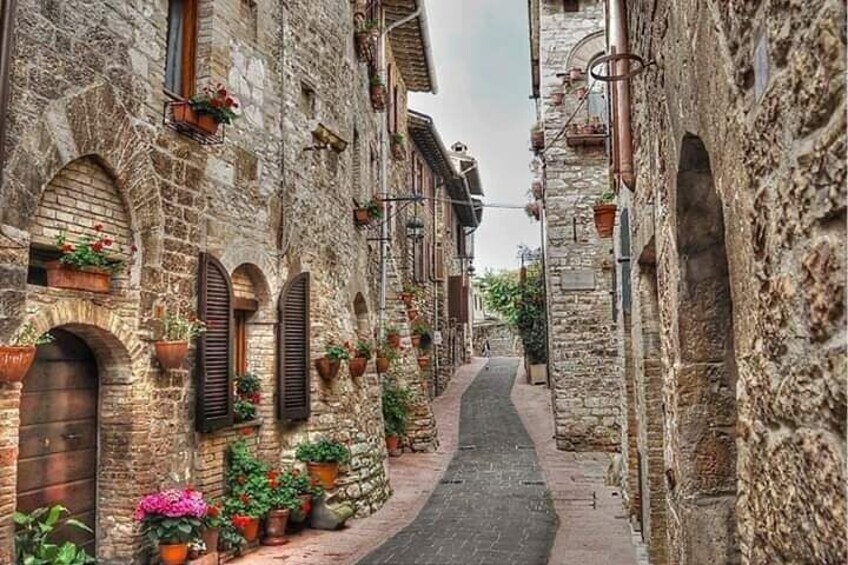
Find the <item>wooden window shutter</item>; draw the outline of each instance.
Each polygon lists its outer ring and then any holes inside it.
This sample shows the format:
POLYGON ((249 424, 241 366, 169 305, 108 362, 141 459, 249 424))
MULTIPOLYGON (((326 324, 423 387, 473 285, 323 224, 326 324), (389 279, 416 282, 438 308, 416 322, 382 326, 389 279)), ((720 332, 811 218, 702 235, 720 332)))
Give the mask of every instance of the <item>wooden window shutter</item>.
POLYGON ((197 372, 196 427, 198 431, 206 433, 233 425, 233 378, 232 365, 233 319, 232 306, 233 296, 230 278, 224 266, 214 257, 206 253, 201 253, 200 258, 198 317, 207 323, 207 331, 198 339, 197 372))
POLYGON ((467 320, 467 309, 463 308, 465 301, 463 295, 464 288, 462 275, 448 277, 448 301, 449 317, 454 319, 459 323, 465 323, 467 320))
POLYGON ((279 418, 283 420, 304 420, 309 418, 311 410, 310 391, 310 280, 309 273, 301 273, 288 283, 281 294, 279 302, 278 361, 278 372, 277 376, 279 392, 277 410, 279 418))
POLYGON ((434 278, 440 282, 445 280, 445 257, 444 250, 443 246, 441 242, 436 242, 435 261, 435 269, 434 278))

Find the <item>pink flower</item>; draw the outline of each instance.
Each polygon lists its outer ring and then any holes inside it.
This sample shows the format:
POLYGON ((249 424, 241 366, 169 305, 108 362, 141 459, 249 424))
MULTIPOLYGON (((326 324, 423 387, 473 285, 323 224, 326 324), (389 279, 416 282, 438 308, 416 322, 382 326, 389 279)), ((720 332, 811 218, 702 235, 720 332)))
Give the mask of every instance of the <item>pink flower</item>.
POLYGON ((143 497, 137 506, 134 515, 136 521, 142 522, 151 517, 156 516, 174 518, 190 517, 203 518, 207 511, 207 506, 200 492, 189 489, 181 490, 170 489, 143 497))

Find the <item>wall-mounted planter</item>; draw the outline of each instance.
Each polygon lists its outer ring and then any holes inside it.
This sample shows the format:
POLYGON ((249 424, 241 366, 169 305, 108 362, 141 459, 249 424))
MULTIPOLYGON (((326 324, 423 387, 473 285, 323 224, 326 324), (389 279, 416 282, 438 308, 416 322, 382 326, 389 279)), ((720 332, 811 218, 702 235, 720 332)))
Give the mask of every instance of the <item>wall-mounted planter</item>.
POLYGON ((418 318, 419 314, 419 311, 415 308, 411 308, 407 310, 407 315, 409 320, 412 321, 418 318))
POLYGON ((390 365, 390 359, 382 357, 376 357, 375 364, 377 372, 382 374, 388 372, 390 365))
POLYGON ((578 99, 580 100, 584 99, 587 95, 588 91, 586 87, 580 87, 574 91, 578 99))
POLYGON ((551 100, 551 104, 555 106, 559 106, 563 104, 564 98, 564 93, 560 91, 556 91, 551 94, 550 98, 551 100))
POLYGON ((421 336, 419 335, 412 335, 411 338, 411 342, 413 347, 420 347, 421 343, 421 336))
POLYGON ((162 368, 168 370, 179 369, 182 365, 187 355, 188 349, 188 342, 184 341, 159 341, 154 344, 157 359, 162 368))
POLYGON ((326 357, 322 357, 315 360, 315 365, 318 372, 322 379, 329 381, 334 379, 337 377, 341 364, 341 362, 337 360, 332 360, 326 357))
POLYGON ((609 238, 613 235, 615 219, 617 207, 615 204, 599 204, 594 207, 594 219, 598 235, 602 238, 609 238))
POLYGON ((80 269, 64 264, 57 260, 45 263, 48 287, 78 290, 99 293, 109 293, 111 289, 111 274, 108 270, 89 267, 80 269))
POLYGON ((21 382, 31 366, 35 358, 36 352, 36 347, 31 345, 29 346, 0 346, 0 383, 10 383, 21 382))
POLYGON ((396 349, 400 347, 401 338, 399 333, 395 332, 389 332, 387 335, 387 340, 390 346, 396 349))
POLYGON ((531 142, 532 148, 536 151, 540 151, 544 149, 544 130, 540 128, 531 131, 531 142))
POLYGON ((423 370, 428 368, 430 363, 430 358, 427 356, 420 356, 417 358, 417 362, 420 368, 423 370))
POLYGON ((195 112, 187 101, 179 101, 172 104, 173 118, 174 122, 183 126, 193 128, 206 135, 213 136, 217 134, 219 124, 212 115, 204 113, 195 112))
POLYGON ((349 362, 349 369, 351 377, 356 378, 361 377, 365 373, 367 366, 367 360, 361 357, 352 358, 349 362))
POLYGON ((543 184, 541 180, 534 180, 532 184, 532 188, 531 190, 533 197, 539 200, 543 197, 543 184))
POLYGON ((412 293, 405 292, 401 292, 400 297, 401 301, 408 307, 410 307, 413 303, 414 297, 412 293))
POLYGON ((579 67, 574 67, 569 69, 569 73, 568 77, 570 81, 576 81, 581 79, 583 75, 582 71, 579 67))
POLYGON ((386 90, 384 85, 380 84, 372 84, 370 87, 370 96, 373 110, 380 112, 385 110, 386 106, 386 90))
POLYGON ((353 212, 354 216, 354 224, 357 226, 368 226, 371 222, 371 216, 367 208, 355 208, 353 212))

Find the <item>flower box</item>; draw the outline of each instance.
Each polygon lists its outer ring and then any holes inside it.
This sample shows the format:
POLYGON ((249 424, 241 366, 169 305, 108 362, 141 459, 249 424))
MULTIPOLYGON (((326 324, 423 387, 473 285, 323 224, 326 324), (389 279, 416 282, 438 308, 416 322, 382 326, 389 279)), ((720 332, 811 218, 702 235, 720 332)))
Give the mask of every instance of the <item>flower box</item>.
POLYGON ((219 124, 211 114, 197 112, 193 109, 188 101, 175 102, 172 106, 174 123, 188 127, 206 135, 214 136, 218 130, 219 124))
POLYGON ((48 287, 87 291, 98 293, 109 293, 111 289, 111 274, 109 270, 92 267, 86 267, 79 269, 62 263, 58 260, 47 262, 44 267, 46 271, 48 287))

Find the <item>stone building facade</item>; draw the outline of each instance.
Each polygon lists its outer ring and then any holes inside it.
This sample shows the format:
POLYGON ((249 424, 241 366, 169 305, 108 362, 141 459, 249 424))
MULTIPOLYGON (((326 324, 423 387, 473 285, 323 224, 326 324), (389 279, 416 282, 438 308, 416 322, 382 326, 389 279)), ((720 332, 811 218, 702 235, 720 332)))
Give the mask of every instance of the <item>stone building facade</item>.
MULTIPOLYGON (((606 51, 629 56, 598 71, 624 78, 611 82, 611 168, 618 206, 614 238, 616 285, 617 374, 621 375, 622 483, 630 513, 648 545, 651 563, 841 563, 846 561, 846 394, 845 241, 846 235, 845 82, 846 39, 844 3, 825 1, 796 4, 753 2, 742 5, 705 1, 643 3, 606 1, 606 51)), ((541 2, 580 11, 595 9, 595 2, 541 2)))
MULTIPOLYGON (((89 366, 86 384, 35 390, 36 378, 0 388, 0 562, 12 561, 12 510, 65 499, 63 493, 74 492, 70 510, 95 527, 98 562, 125 564, 143 559, 142 542, 131 512, 140 495, 174 484, 191 484, 213 497, 222 494, 226 445, 243 436, 259 456, 273 464, 291 464, 295 444, 305 438, 331 437, 348 443, 354 456, 338 482, 342 494, 363 516, 379 508, 390 494, 380 404, 380 378, 372 368, 358 380, 343 371, 335 381, 324 382, 311 367, 327 344, 377 336, 381 322, 380 248, 352 223, 352 207, 391 187, 385 174, 406 178, 406 163, 387 163, 386 115, 374 112, 368 93, 369 79, 381 66, 361 60, 354 46, 354 11, 365 4, 336 0, 238 0, 181 2, 40 2, 20 0, 15 14, 2 13, 14 47, 0 58, 9 63, 0 209, 0 341, 7 341, 26 321, 57 336, 57 343, 40 353, 32 372, 49 375, 57 360, 69 367, 89 366), (199 297, 210 292, 198 279, 217 280, 229 291, 224 325, 209 330, 216 335, 237 329, 227 367, 258 373, 263 386, 257 420, 233 426, 231 411, 213 426, 201 413, 211 406, 198 390, 209 376, 199 369, 204 356, 193 348, 183 370, 162 371, 153 357, 153 342, 161 338, 163 313, 200 314, 199 297), (53 237, 64 230, 72 240, 101 224, 127 269, 113 278, 111 292, 102 295, 45 286, 43 264, 57 255, 53 237), (168 103, 207 84, 225 83, 241 103, 241 118, 215 138, 175 130, 168 103), (308 417, 286 418, 291 398, 281 391, 288 377, 280 359, 307 346, 302 361, 308 417), (307 329, 291 344, 280 323, 297 316, 286 305, 304 291, 307 329), (184 48, 189 24, 194 37, 176 83, 170 71, 174 40, 184 48), (87 409, 85 430, 68 429, 64 405, 87 409), (58 452, 79 454, 73 465, 56 465, 58 452), (326 145, 327 135, 348 143, 343 151, 326 145), (57 406, 53 414, 28 410, 41 405, 57 406), (192 7, 179 14, 171 4, 192 7)), ((422 2, 385 1, 367 13, 386 27, 412 16, 389 34, 381 54, 391 80, 390 109, 405 117, 407 90, 435 90, 422 2)), ((416 412, 421 449, 435 446, 434 423, 425 397, 416 412)), ((425 388, 413 356, 406 355, 394 370, 415 387, 425 388)))
POLYGON ((539 60, 534 62, 534 93, 539 121, 544 131, 544 149, 537 151, 534 166, 541 184, 543 243, 547 303, 549 368, 557 445, 560 449, 580 451, 616 451, 620 444, 620 377, 618 373, 616 322, 612 306, 615 278, 611 239, 600 238, 594 227, 593 204, 609 187, 607 138, 598 126, 597 133, 584 134, 587 124, 607 124, 606 89, 589 77, 587 66, 592 58, 605 52, 603 2, 583 1, 575 11, 568 2, 531 2, 531 41, 539 60), (569 76, 570 69, 578 69, 578 74, 569 76))

